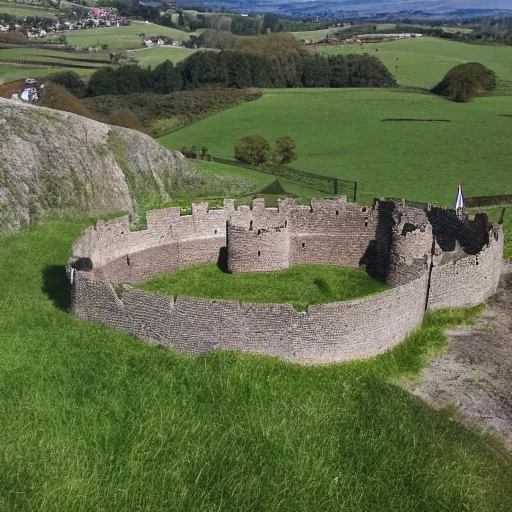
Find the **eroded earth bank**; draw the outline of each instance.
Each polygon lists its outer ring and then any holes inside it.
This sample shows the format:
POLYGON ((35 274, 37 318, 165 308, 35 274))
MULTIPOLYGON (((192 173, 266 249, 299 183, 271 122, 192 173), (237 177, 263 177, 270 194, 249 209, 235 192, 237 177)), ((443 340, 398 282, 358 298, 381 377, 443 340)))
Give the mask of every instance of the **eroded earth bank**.
POLYGON ((418 383, 409 386, 409 390, 436 408, 457 405, 457 412, 454 418, 468 425, 485 429, 504 439, 507 451, 512 453, 512 263, 506 262, 504 266, 498 293, 486 302, 487 307, 477 318, 474 325, 448 332, 449 344, 443 354, 432 358, 427 369, 418 383))

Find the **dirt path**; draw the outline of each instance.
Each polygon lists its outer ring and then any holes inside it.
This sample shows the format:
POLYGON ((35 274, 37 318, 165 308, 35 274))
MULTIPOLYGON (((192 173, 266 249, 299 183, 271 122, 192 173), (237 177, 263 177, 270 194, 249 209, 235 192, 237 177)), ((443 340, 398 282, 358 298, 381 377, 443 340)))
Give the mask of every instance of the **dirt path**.
POLYGON ((418 383, 411 386, 409 390, 436 408, 454 404, 458 406, 457 418, 464 423, 493 431, 504 439, 506 450, 512 453, 512 264, 505 262, 499 292, 487 302, 487 309, 480 314, 474 326, 448 332, 449 346, 443 354, 431 359, 430 365, 418 383))

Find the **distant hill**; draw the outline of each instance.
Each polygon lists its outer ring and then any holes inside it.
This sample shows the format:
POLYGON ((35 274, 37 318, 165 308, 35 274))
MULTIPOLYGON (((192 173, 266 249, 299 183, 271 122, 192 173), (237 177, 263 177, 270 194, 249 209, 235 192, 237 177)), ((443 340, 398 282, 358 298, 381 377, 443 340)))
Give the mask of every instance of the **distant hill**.
MULTIPOLYGON (((281 14, 304 15, 353 14, 399 13, 422 14, 456 14, 463 15, 482 14, 496 12, 512 11, 512 0, 487 0, 483 2, 479 0, 295 0, 291 1, 281 0, 223 0, 222 5, 237 11, 246 13, 275 12, 281 14)), ((216 0, 202 0, 201 4, 213 8, 218 8, 220 3, 216 0)), ((197 5, 196 0, 183 0, 178 2, 179 6, 197 5)))

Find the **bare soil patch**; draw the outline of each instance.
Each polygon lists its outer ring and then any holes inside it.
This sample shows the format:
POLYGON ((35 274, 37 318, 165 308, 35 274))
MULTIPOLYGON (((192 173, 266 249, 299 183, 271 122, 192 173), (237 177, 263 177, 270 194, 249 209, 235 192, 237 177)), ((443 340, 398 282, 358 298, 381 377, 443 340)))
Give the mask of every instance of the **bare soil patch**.
POLYGON ((505 263, 498 293, 488 301, 486 310, 481 313, 473 326, 448 332, 449 344, 444 353, 431 359, 429 366, 418 383, 408 385, 408 389, 434 407, 439 408, 455 405, 457 408, 456 419, 468 425, 478 427, 494 433, 504 440, 506 450, 512 454, 512 263, 505 263))

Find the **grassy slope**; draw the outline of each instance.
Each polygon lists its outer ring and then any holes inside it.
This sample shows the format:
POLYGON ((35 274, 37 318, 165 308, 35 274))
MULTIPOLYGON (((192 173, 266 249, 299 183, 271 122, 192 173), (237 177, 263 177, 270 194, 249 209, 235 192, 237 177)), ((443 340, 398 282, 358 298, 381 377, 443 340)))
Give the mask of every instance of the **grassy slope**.
POLYGON ((55 9, 41 7, 22 4, 23 3, 5 2, 0 2, 0 14, 4 13, 12 15, 19 17, 30 16, 37 16, 51 18, 56 18, 59 13, 59 11, 55 9))
POLYGON ((478 62, 494 70, 502 80, 512 81, 512 67, 510 63, 512 59, 512 47, 498 46, 473 45, 434 38, 417 38, 385 43, 369 43, 364 45, 364 50, 359 45, 351 44, 346 45, 315 48, 310 50, 325 54, 369 53, 379 58, 396 77, 400 85, 428 88, 429 89, 441 80, 448 70, 459 64, 467 62, 478 62))
MULTIPOLYGON (((204 172, 211 173, 228 178, 243 178, 249 180, 253 183, 252 193, 257 193, 275 181, 276 177, 272 175, 250 169, 213 162, 191 161, 190 163, 195 167, 204 172)), ((305 200, 306 202, 312 197, 318 197, 318 192, 304 186, 298 185, 283 178, 279 177, 279 181, 286 192, 289 194, 297 196, 297 201, 305 200)))
POLYGON ((186 40, 190 37, 188 33, 175 29, 153 24, 136 23, 130 26, 124 27, 101 28, 81 30, 65 31, 63 33, 66 37, 69 44, 79 47, 84 47, 95 46, 99 44, 108 44, 108 49, 117 51, 137 48, 141 48, 141 38, 137 35, 143 33, 147 36, 154 36, 161 35, 178 40, 186 40))
POLYGON ((359 181, 359 196, 364 199, 386 196, 406 197, 411 200, 434 201, 449 205, 453 200, 456 183, 462 179, 467 196, 511 192, 510 163, 512 152, 509 142, 512 119, 502 114, 512 114, 512 106, 508 97, 481 98, 470 104, 458 104, 430 95, 381 90, 294 90, 268 90, 261 99, 221 113, 159 139, 165 147, 176 148, 191 144, 207 145, 214 156, 232 157, 235 140, 250 134, 262 134, 271 141, 283 133, 294 137, 299 157, 293 166, 306 171, 359 181), (381 122, 387 118, 449 119, 452 123, 381 122))
POLYGON ((41 67, 23 66, 3 64, 0 63, 0 85, 2 82, 6 83, 23 79, 27 77, 45 77, 57 72, 68 71, 73 71, 88 79, 95 70, 94 68, 90 69, 69 68, 63 67, 41 67))
MULTIPOLYGON (((325 38, 328 33, 331 34, 340 31, 352 29, 349 25, 348 27, 324 29, 322 30, 294 32, 291 33, 298 39, 309 39, 317 41, 325 38)), ((397 25, 393 24, 377 24, 377 32, 384 30, 388 30, 393 28, 397 25)), ((361 34, 366 31, 361 27, 361 34)))
POLYGON ((233 300, 251 302, 290 303, 298 310, 305 311, 308 305, 349 300, 355 299, 380 292, 390 288, 372 278, 361 269, 315 265, 301 265, 279 272, 240 274, 230 274, 223 272, 216 264, 205 264, 184 269, 180 271, 157 277, 141 287, 147 290, 161 292, 176 296, 180 295, 216 299, 233 300))
POLYGON ((107 61, 108 63, 109 57, 108 52, 69 52, 50 50, 45 50, 34 48, 22 48, 0 49, 0 59, 13 59, 37 61, 57 62, 62 63, 71 62, 75 61, 79 64, 84 64, 83 60, 107 61))
POLYGON ((68 304, 63 268, 73 240, 88 223, 49 222, 26 233, 2 240, 0 247, 0 309, 0 509, 22 511, 187 511, 297 510, 406 512, 439 511, 505 512, 512 509, 511 462, 494 443, 447 419, 447 412, 435 412, 388 380, 420 369, 424 353, 443 344, 442 328, 470 318, 471 312, 429 315, 426 325, 390 355, 362 363, 321 368, 284 364, 268 358, 219 353, 197 358, 184 357, 96 324, 76 321, 59 308, 68 304))
POLYGON ((194 53, 197 50, 182 48, 150 48, 150 49, 134 52, 130 52, 130 56, 135 58, 140 66, 143 67, 151 66, 153 68, 164 61, 167 60, 177 63, 194 53))

